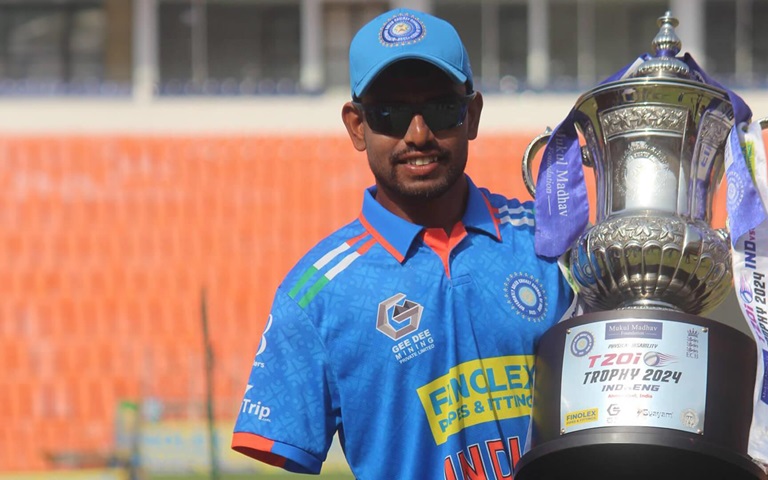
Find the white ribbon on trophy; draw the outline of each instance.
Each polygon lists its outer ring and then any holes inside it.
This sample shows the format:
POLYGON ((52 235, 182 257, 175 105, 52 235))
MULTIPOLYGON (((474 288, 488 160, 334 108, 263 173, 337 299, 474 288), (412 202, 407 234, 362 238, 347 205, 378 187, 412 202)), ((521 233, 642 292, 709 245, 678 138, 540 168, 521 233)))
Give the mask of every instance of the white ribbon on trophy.
MULTIPOLYGON (((732 238, 732 257, 735 289, 738 302, 755 340, 757 348, 757 365, 752 422, 750 431, 748 453, 768 473, 768 456, 768 380, 766 376, 766 364, 768 360, 768 298, 765 290, 768 279, 768 220, 765 214, 768 209, 768 170, 760 122, 749 124, 743 123, 734 127, 728 139, 725 155, 726 174, 728 183, 728 214, 730 226, 750 217, 761 221, 736 238, 732 238), (759 205, 745 199, 756 189, 759 195, 759 205), (748 176, 735 172, 740 163, 747 168, 748 176)), ((731 228, 732 235, 739 229, 731 228)))

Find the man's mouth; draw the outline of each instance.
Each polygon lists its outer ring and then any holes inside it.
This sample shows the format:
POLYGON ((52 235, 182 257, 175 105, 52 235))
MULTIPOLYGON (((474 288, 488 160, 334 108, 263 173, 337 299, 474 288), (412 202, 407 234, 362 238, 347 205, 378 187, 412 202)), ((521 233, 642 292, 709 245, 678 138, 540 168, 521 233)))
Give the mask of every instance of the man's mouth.
POLYGON ((423 157, 408 159, 405 163, 409 165, 422 166, 437 162, 438 158, 435 156, 431 156, 429 157, 423 157))

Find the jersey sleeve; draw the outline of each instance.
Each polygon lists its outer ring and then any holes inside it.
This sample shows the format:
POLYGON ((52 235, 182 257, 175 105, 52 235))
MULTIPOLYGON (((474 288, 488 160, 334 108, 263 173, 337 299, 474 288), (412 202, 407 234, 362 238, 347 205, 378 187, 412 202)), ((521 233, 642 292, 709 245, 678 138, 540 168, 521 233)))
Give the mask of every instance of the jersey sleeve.
POLYGON ((316 329, 304 311, 279 288, 259 345, 235 425, 232 442, 233 449, 250 457, 292 472, 318 474, 340 420, 335 381, 324 346, 316 329))

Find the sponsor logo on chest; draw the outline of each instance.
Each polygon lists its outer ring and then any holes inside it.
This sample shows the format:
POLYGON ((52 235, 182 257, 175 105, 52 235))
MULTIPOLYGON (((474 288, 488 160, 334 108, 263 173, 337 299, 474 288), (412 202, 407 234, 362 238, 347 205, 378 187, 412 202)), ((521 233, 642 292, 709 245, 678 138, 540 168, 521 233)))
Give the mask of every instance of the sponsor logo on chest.
POLYGON ((401 292, 379 303, 377 311, 376 327, 378 331, 382 333, 394 341, 391 351, 395 360, 403 364, 431 350, 435 347, 434 339, 429 329, 423 329, 419 331, 419 327, 424 309, 419 303, 406 299, 406 295, 401 292))

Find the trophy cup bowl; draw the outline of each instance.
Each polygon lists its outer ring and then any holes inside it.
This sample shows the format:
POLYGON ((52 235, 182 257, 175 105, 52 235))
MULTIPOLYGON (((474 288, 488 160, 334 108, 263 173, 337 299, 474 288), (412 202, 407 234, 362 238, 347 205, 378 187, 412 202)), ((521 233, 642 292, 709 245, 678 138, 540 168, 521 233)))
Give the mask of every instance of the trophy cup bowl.
POLYGON ((590 162, 594 164, 598 200, 597 223, 579 238, 570 253, 571 273, 585 302, 594 310, 640 307, 669 308, 695 314, 710 310, 720 304, 730 291, 732 279, 727 231, 713 229, 710 225, 714 193, 723 173, 723 151, 733 120, 733 111, 726 93, 714 88, 675 78, 640 78, 604 86, 582 96, 576 107, 576 122, 586 139, 590 162))
MULTIPOLYGON (((566 254, 568 270, 588 313, 557 323, 541 337, 537 352, 529 449, 515 467, 515 480, 604 479, 765 479, 763 471, 747 455, 757 356, 754 340, 739 330, 699 315, 722 303, 733 283, 728 232, 711 227, 713 195, 724 173, 724 148, 735 118, 728 93, 705 82, 676 56, 681 44, 674 32, 677 21, 668 13, 659 19, 660 30, 653 43, 656 56, 639 65, 629 77, 600 85, 578 98, 572 117, 586 144, 581 149, 582 163, 594 169, 597 195, 596 223, 579 237, 566 254)), ((534 139, 523 157, 523 177, 530 194, 536 195, 529 161, 551 135, 546 133, 534 139)))

